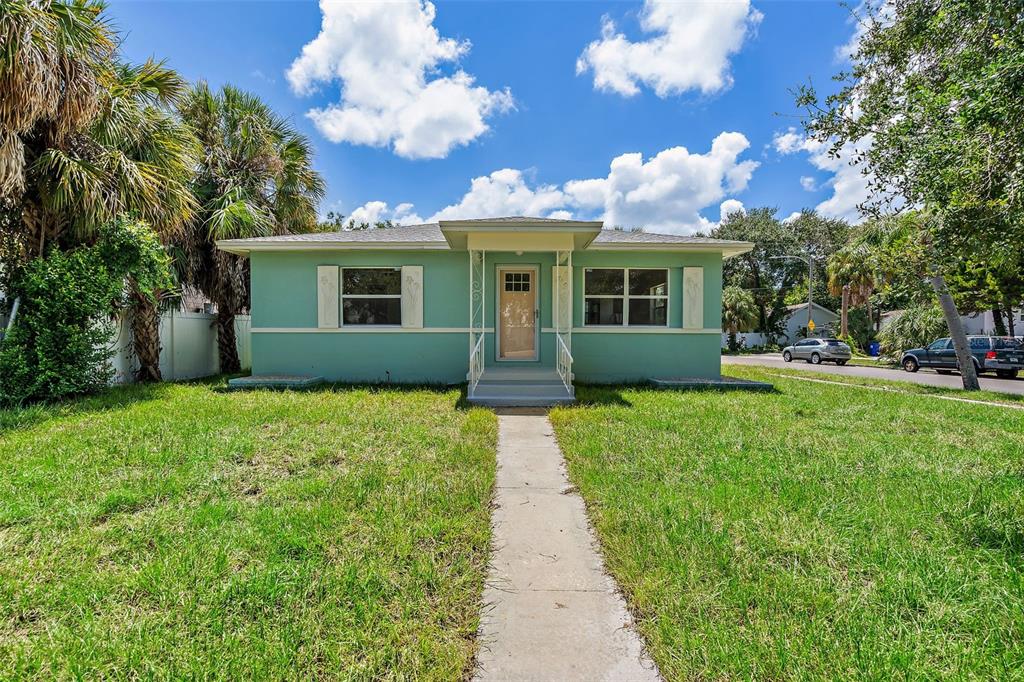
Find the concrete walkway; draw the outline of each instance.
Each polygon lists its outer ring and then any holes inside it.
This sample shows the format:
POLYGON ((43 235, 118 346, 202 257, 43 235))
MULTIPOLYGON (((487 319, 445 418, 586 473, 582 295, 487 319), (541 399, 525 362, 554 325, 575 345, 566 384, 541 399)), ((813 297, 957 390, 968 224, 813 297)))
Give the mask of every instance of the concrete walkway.
POLYGON ((500 413, 496 505, 492 519, 495 549, 484 597, 476 680, 660 680, 658 672, 646 654, 612 578, 606 574, 579 495, 570 489, 563 462, 551 425, 542 410, 500 413))

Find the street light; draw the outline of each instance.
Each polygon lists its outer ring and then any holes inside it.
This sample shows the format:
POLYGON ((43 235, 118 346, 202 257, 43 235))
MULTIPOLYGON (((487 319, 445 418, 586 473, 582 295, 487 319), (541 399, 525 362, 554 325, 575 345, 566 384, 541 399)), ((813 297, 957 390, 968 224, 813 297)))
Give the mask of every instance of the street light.
POLYGON ((798 260, 808 265, 808 297, 807 320, 807 327, 809 335, 813 334, 812 325, 813 289, 813 259, 809 256, 787 255, 781 256, 773 256, 768 259, 791 260, 798 260))

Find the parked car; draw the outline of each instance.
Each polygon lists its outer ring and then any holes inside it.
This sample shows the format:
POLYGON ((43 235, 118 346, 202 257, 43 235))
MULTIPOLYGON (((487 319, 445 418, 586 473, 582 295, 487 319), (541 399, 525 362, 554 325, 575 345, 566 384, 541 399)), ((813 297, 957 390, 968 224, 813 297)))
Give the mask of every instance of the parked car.
POLYGON ((794 359, 802 359, 813 364, 819 364, 823 362, 834 362, 840 366, 845 365, 852 356, 851 347, 838 339, 830 338, 807 338, 783 349, 783 358, 785 362, 790 362, 794 359))
MULTIPOLYGON (((969 336, 968 341, 972 358, 978 373, 993 371, 999 378, 1015 378, 1020 370, 1024 369, 1024 348, 1019 340, 1009 337, 981 336, 969 336)), ((951 339, 946 336, 935 341, 926 347, 907 350, 902 354, 901 365, 905 371, 914 372, 921 368, 933 368, 940 373, 950 373, 959 367, 951 339)))

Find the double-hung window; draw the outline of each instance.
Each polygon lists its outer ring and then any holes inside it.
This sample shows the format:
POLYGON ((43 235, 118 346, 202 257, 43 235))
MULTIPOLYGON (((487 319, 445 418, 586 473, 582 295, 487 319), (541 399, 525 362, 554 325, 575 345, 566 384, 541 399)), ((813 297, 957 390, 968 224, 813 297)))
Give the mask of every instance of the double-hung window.
POLYGON ((586 268, 584 272, 584 323, 588 326, 667 326, 669 301, 668 290, 668 268, 586 268))
POLYGON ((402 269, 398 267, 362 267, 350 268, 344 267, 341 271, 342 325, 375 325, 398 326, 402 324, 402 269))

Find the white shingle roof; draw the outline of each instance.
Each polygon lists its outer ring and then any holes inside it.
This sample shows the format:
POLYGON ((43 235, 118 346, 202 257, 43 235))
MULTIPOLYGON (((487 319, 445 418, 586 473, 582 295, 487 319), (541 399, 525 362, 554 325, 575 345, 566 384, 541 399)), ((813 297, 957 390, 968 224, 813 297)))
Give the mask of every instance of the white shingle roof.
POLYGON ((349 230, 264 237, 240 240, 223 240, 219 243, 229 245, 233 243, 259 244, 288 243, 316 243, 320 242, 335 243, 401 243, 446 242, 437 223, 419 225, 403 226, 388 228, 374 228, 362 230, 349 230))
MULTIPOLYGON (((341 248, 350 245, 372 249, 375 244, 392 248, 402 245, 438 249, 448 249, 448 243, 438 223, 360 230, 350 230, 218 241, 218 247, 236 253, 244 253, 254 248, 266 248, 280 245, 284 248, 301 249, 304 245, 317 246, 336 245, 341 248)), ((656 250, 660 247, 671 249, 691 246, 708 250, 721 250, 732 254, 746 252, 751 245, 746 242, 712 239, 703 237, 663 234, 654 232, 601 229, 590 245, 598 249, 630 248, 656 250)), ((488 223, 568 225, 579 221, 517 216, 459 221, 463 223, 477 222, 488 223)))
POLYGON ((666 244, 734 245, 745 244, 745 242, 726 240, 721 240, 695 236, 675 235, 647 232, 603 229, 594 240, 593 244, 666 244))

